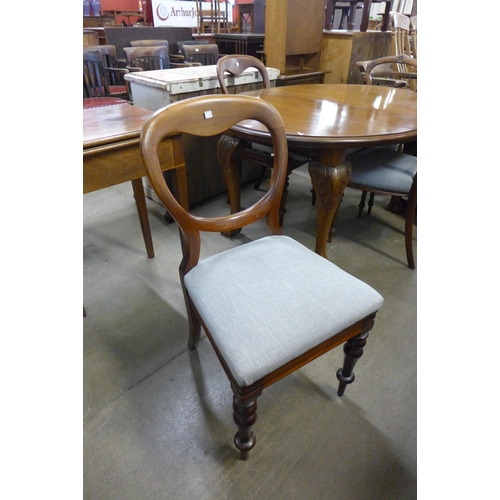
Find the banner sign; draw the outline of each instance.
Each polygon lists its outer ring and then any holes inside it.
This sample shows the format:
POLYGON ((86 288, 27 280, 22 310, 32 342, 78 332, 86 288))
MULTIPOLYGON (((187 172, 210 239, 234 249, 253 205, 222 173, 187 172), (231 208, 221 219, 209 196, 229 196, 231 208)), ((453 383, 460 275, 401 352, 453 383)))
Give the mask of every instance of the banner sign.
MULTIPOLYGON (((181 0, 152 0, 153 24, 156 27, 188 27, 197 28, 197 17, 196 2, 192 0, 191 1, 181 0)), ((199 2, 199 6, 206 7, 202 10, 210 12, 210 2, 199 2)), ((228 8, 228 21, 232 22, 232 7, 229 3, 228 8)), ((225 14, 225 5, 221 3, 221 9, 225 14)))

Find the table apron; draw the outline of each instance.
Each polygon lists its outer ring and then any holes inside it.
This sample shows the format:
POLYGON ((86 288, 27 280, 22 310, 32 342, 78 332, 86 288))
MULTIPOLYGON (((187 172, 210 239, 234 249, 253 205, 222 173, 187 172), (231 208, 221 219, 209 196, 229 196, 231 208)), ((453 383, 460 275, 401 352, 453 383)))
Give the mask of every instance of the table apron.
MULTIPOLYGON (((83 150, 83 190, 84 194, 146 176, 139 147, 140 138, 83 150)), ((158 153, 161 167, 163 171, 172 169, 185 167, 183 160, 175 154, 172 140, 166 140, 160 144, 158 153)))

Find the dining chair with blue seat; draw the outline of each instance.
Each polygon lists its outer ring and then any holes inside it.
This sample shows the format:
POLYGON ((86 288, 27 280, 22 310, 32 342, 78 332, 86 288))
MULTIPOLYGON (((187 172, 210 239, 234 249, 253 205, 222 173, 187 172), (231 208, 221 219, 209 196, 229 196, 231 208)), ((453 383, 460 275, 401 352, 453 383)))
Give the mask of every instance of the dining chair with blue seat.
MULTIPOLYGON (((233 393, 233 419, 237 427, 234 442, 244 461, 257 442, 252 428, 256 421, 257 399, 267 387, 339 345, 344 344, 345 362, 336 374, 339 381, 338 395, 342 396, 347 385, 354 381, 353 367, 362 354, 376 314, 383 304, 382 296, 369 286, 301 244, 283 234, 279 225, 279 206, 287 172, 287 141, 282 118, 273 106, 265 101, 238 95, 207 95, 180 101, 159 109, 146 123, 141 134, 141 152, 146 172, 155 191, 178 225, 183 256, 179 267, 180 285, 185 301, 189 334, 188 346, 192 351, 200 344, 202 327, 221 364, 233 393), (269 130, 274 151, 274 164, 268 189, 253 205, 237 213, 222 216, 202 215, 202 206, 195 215, 184 209, 173 196, 162 175, 157 150, 164 138, 186 133, 206 137, 219 135, 246 119, 259 121, 269 130), (228 250, 200 258, 204 232, 224 233, 255 223, 266 224, 270 234, 246 243, 228 244, 228 250)), ((239 159, 235 156, 228 168, 239 169, 239 159)))
MULTIPOLYGON (((347 157, 352 170, 348 186, 363 191, 359 207, 358 217, 362 215, 365 204, 367 193, 370 192, 370 197, 368 205, 368 213, 370 215, 376 193, 388 195, 395 197, 407 197, 407 202, 405 210, 405 244, 408 267, 415 270, 415 264, 413 250, 413 231, 417 202, 417 159, 416 155, 404 153, 404 147, 380 147, 362 149, 347 157)), ((406 56, 388 56, 371 61, 366 67, 366 85, 372 85, 374 81, 373 70, 379 65, 395 65, 400 64, 417 68, 417 60, 406 56)), ((397 80, 402 80, 408 77, 416 81, 416 73, 394 70, 389 70, 388 76, 397 80)), ((413 92, 409 88, 406 92, 413 92)))

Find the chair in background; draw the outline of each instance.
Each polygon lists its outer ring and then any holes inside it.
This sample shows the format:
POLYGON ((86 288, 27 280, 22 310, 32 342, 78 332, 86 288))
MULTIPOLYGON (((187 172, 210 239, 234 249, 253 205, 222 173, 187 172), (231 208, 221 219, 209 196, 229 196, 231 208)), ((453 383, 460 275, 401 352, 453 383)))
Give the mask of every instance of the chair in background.
MULTIPOLYGON (((368 333, 373 326, 376 313, 383 304, 383 298, 373 289, 291 238, 283 235, 278 223, 280 199, 287 173, 287 142, 282 119, 274 107, 265 101, 237 95, 208 95, 175 102, 158 111, 146 123, 141 134, 141 152, 146 172, 155 191, 179 226, 183 258, 178 269, 188 317, 189 333, 188 347, 193 351, 199 344, 202 326, 228 378, 233 392, 233 417, 238 429, 233 440, 244 461, 256 442, 252 427, 256 420, 257 399, 265 388, 344 342, 345 363, 337 372, 339 397, 354 379, 353 367, 363 351, 368 333), (158 155, 158 145, 165 137, 184 133, 207 137, 222 134, 236 124, 250 118, 264 124, 269 130, 275 154, 269 190, 250 207, 237 213, 220 217, 193 215, 182 208, 168 188, 161 171, 158 155), (246 226, 263 218, 271 234, 200 260, 201 244, 200 232, 227 232, 246 226)), ((235 158, 230 168, 238 169, 238 162, 235 158)))
POLYGON ((149 40, 134 40, 130 41, 130 45, 133 47, 138 47, 157 46, 164 46, 169 47, 169 43, 168 40, 162 39, 153 39, 149 40))
POLYGON ((417 58, 417 15, 410 17, 410 35, 411 51, 411 55, 415 58, 417 58))
POLYGON ((396 12, 390 12, 393 35, 393 55, 405 55, 412 58, 412 53, 410 39, 410 18, 403 14, 396 12))
MULTIPOLYGON (((249 68, 256 68, 261 75, 264 88, 270 88, 271 84, 267 70, 264 64, 258 59, 252 56, 246 55, 227 55, 218 60, 216 67, 217 77, 223 94, 230 94, 225 82, 225 76, 227 72, 231 76, 239 75, 249 68)), ((273 149, 267 146, 258 144, 249 144, 241 157, 261 165, 260 175, 254 185, 254 189, 259 189, 262 182, 274 164, 273 149)), ((309 162, 310 158, 299 155, 293 153, 289 153, 288 160, 288 169, 280 207, 280 226, 283 225, 284 216, 286 212, 285 206, 288 189, 288 184, 289 174, 295 169, 309 162)), ((234 94, 235 87, 231 88, 234 94)))
POLYGON ((103 58, 101 50, 95 49, 83 49, 83 89, 84 93, 83 106, 85 108, 118 104, 129 104, 129 100, 110 95, 110 87, 106 75, 111 73, 124 75, 129 71, 125 68, 105 68, 103 62, 103 58))
MULTIPOLYGON (((389 147, 377 147, 364 149, 351 155, 347 159, 352 169, 351 178, 348 186, 363 191, 360 203, 358 216, 362 215, 365 204, 367 193, 370 192, 370 197, 368 205, 368 214, 370 214, 374 201, 374 197, 376 193, 388 195, 395 197, 408 197, 405 216, 405 242, 408 265, 411 269, 415 268, 412 237, 417 203, 417 156, 403 153, 400 147, 397 151, 389 147)), ((372 72, 375 67, 382 64, 403 64, 417 67, 417 60, 404 56, 389 56, 374 60, 366 67, 367 86, 373 83, 372 72)), ((399 72, 393 72, 393 76, 399 77, 399 72)))
POLYGON ((161 70, 170 68, 169 54, 167 46, 160 46, 132 47, 125 47, 123 48, 127 61, 127 69, 132 72, 137 71, 161 70))
POLYGON ((359 69, 364 68, 362 72, 366 83, 370 85, 382 85, 400 88, 408 88, 416 91, 416 85, 417 75, 416 71, 412 71, 407 67, 417 67, 416 59, 403 55, 389 56, 371 61, 357 62, 359 69), (368 68, 370 69, 368 76, 368 68))
POLYGON ((170 61, 169 50, 168 46, 164 45, 160 46, 126 47, 123 48, 128 63, 127 68, 130 72, 158 70, 192 66, 197 64, 185 63, 179 63, 170 61))
POLYGON ((219 59, 219 55, 218 44, 206 44, 188 45, 186 44, 182 45, 182 49, 185 61, 192 63, 198 63, 204 66, 209 65, 215 65, 219 59))
POLYGON ((180 56, 184 57, 184 54, 182 48, 185 45, 195 45, 206 44, 210 43, 209 40, 183 40, 185 41, 180 41, 176 43, 177 50, 177 54, 180 56))
POLYGON ((324 29, 328 30, 337 29, 341 30, 346 29, 346 21, 348 21, 352 27, 347 29, 353 29, 355 13, 351 16, 349 15, 352 8, 357 9, 361 9, 364 7, 359 2, 328 0, 326 0, 325 16, 324 25, 324 29), (333 23, 336 11, 341 11, 340 20, 338 28, 334 27, 333 23))
MULTIPOLYGON (((412 41, 410 17, 397 12, 390 11, 391 29, 393 33, 392 42, 392 55, 398 56, 399 55, 416 58, 416 33, 414 42, 412 41)), ((416 90, 416 78, 411 79, 407 78, 400 80, 388 77, 388 73, 390 73, 391 68, 388 64, 378 65, 377 70, 372 73, 372 84, 391 86, 398 88, 405 88, 409 87, 413 90, 416 90)), ((357 65, 365 81, 366 81, 366 66, 372 61, 358 61, 357 65)), ((401 74, 409 72, 405 64, 397 63, 398 70, 401 74)))
MULTIPOLYGON (((120 97, 128 100, 130 99, 130 95, 128 82, 124 78, 122 72, 117 72, 111 71, 106 73, 107 78, 109 85, 110 95, 114 97, 120 97)), ((96 45, 84 47, 88 49, 101 50, 103 62, 105 68, 114 69, 121 69, 117 58, 116 47, 113 45, 96 45)))
POLYGON ((344 20, 347 19, 347 30, 354 30, 356 9, 362 8, 362 17, 360 25, 360 32, 366 32, 368 28, 369 16, 372 3, 385 3, 385 9, 382 15, 381 31, 387 31, 389 24, 389 15, 392 5, 392 0, 352 0, 342 1, 330 0, 326 2, 325 29, 333 29, 333 19, 335 10, 340 9, 342 10, 342 15, 340 25, 338 29, 344 29, 344 20))

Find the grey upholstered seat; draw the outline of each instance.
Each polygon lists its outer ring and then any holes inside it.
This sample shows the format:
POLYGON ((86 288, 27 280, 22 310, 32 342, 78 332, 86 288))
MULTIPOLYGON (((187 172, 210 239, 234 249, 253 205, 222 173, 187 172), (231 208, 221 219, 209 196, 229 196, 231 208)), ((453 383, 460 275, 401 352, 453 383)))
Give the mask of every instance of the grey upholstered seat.
POLYGON ((204 320, 235 379, 243 386, 247 386, 365 317, 377 311, 384 304, 381 295, 370 287, 287 236, 268 236, 205 259, 185 275, 185 285, 196 308, 204 320))
POLYGON ((395 196, 407 197, 405 220, 405 243, 408 265, 411 269, 415 268, 413 252, 413 227, 415 216, 417 200, 417 157, 412 155, 402 153, 389 147, 376 147, 363 150, 349 156, 347 160, 352 170, 349 186, 362 191, 358 215, 361 216, 365 204, 367 193, 371 192, 368 204, 368 214, 370 214, 374 201, 375 192, 395 196))
POLYGON ((397 194, 408 195, 412 185, 414 177, 417 171, 417 158, 414 156, 402 154, 390 148, 378 147, 360 151, 348 157, 348 160, 352 167, 351 182, 357 185, 366 187, 368 191, 373 190, 381 190, 397 194))

